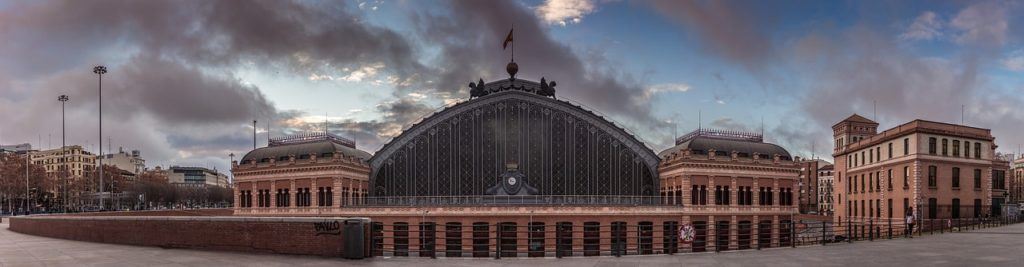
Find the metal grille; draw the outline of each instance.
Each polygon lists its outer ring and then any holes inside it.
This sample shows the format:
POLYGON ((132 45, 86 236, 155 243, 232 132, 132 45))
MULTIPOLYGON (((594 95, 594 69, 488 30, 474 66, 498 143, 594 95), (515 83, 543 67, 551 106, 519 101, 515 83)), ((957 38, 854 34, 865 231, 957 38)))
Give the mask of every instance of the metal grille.
POLYGON ((517 163, 519 170, 526 174, 527 183, 538 189, 540 195, 656 196, 656 161, 652 165, 647 158, 654 154, 639 142, 625 135, 610 123, 577 107, 556 100, 505 91, 505 95, 489 96, 475 101, 491 97, 502 97, 483 105, 462 106, 453 114, 435 115, 403 134, 416 134, 399 140, 410 140, 396 143, 397 148, 386 147, 374 161, 382 163, 374 168, 371 181, 373 197, 450 196, 483 196, 486 189, 499 183, 498 176, 506 171, 506 163, 517 163))

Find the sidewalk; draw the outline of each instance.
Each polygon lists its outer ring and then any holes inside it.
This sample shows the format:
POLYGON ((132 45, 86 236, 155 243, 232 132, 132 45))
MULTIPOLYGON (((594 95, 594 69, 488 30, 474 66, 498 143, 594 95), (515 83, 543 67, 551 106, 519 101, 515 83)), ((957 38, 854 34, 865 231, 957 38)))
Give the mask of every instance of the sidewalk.
POLYGON ((904 239, 858 242, 805 247, 690 254, 591 258, 537 259, 476 259, 376 258, 371 260, 357 261, 332 258, 174 249, 129 246, 73 241, 25 235, 9 231, 6 221, 0 227, 0 266, 205 266, 411 266, 557 266, 562 267, 585 266, 937 266, 1021 266, 1024 262, 1024 223, 960 233, 950 233, 904 239))

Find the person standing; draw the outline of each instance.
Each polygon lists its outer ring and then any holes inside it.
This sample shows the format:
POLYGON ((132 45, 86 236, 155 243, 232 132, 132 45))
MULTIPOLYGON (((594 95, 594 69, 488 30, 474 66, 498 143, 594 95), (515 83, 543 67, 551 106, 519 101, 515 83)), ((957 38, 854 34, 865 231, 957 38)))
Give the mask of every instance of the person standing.
POLYGON ((913 231, 914 225, 916 221, 915 215, 913 211, 913 208, 911 208, 907 211, 906 216, 905 224, 906 226, 905 237, 912 238, 913 231))

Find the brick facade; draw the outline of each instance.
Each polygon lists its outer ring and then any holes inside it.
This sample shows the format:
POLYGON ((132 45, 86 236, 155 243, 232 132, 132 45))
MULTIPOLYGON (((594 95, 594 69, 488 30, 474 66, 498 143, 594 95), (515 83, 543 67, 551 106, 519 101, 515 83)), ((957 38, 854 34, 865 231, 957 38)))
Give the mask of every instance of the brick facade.
POLYGON ((347 218, 332 217, 312 218, 261 218, 253 217, 183 216, 29 216, 11 218, 10 230, 21 233, 56 238, 82 241, 173 248, 203 249, 271 253, 331 256, 341 256, 344 248, 343 234, 318 234, 315 223, 342 221, 347 218))

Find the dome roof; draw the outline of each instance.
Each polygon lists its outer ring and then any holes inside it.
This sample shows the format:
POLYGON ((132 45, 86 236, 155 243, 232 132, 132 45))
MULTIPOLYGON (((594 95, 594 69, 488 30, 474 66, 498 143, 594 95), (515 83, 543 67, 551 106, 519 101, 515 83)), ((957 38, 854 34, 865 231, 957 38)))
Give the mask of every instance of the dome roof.
POLYGON ((791 158, 789 152, 785 149, 777 145, 763 142, 760 135, 739 133, 704 129, 701 129, 686 135, 677 140, 677 145, 659 153, 659 157, 663 158, 674 153, 688 149, 698 153, 706 153, 712 149, 721 152, 730 153, 734 151, 741 154, 741 157, 751 157, 755 153, 762 155, 766 155, 770 157, 776 154, 787 159, 791 158))
POLYGON ((242 158, 241 163, 248 163, 252 161, 258 162, 271 159, 279 160, 283 157, 288 157, 293 155, 299 158, 314 154, 318 157, 332 156, 335 153, 340 153, 344 156, 357 158, 364 161, 369 159, 372 156, 367 152, 355 148, 354 142, 329 134, 318 133, 287 137, 271 140, 268 147, 259 148, 248 153, 242 158))

